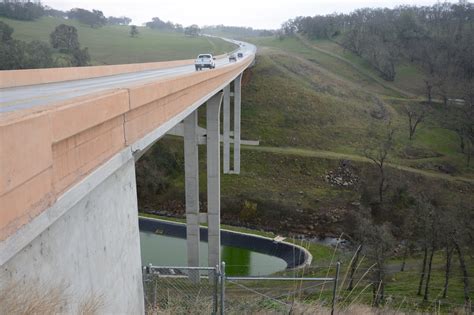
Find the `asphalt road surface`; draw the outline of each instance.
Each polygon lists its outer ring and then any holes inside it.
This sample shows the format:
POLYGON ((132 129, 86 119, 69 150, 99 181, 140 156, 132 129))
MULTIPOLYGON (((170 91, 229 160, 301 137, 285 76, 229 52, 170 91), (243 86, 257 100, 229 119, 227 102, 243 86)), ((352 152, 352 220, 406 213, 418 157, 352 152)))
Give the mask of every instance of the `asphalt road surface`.
MULTIPOLYGON (((33 107, 45 105, 67 100, 76 97, 107 90, 112 89, 132 87, 136 85, 146 83, 161 78, 171 78, 176 76, 196 72, 194 65, 187 65, 176 67, 156 70, 152 70, 86 79, 28 86, 0 89, 0 114, 33 107)), ((255 52, 255 46, 243 42, 238 51, 243 53, 244 57, 236 60, 239 62, 249 55, 255 52)), ((224 67, 234 63, 229 61, 227 57, 216 60, 216 68, 224 67)), ((238 44, 242 42, 227 40, 238 44)), ((205 69, 201 71, 213 71, 205 69)))

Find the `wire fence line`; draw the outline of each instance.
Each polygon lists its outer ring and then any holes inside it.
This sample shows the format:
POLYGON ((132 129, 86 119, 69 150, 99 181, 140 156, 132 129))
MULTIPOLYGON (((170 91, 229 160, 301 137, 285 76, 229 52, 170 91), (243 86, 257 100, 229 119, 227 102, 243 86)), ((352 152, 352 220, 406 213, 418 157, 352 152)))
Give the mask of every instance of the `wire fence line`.
POLYGON ((325 284, 332 284, 330 298, 323 304, 333 315, 337 299, 337 287, 339 271, 339 263, 333 277, 250 277, 237 277, 227 276, 225 270, 225 262, 219 266, 213 267, 201 267, 149 266, 144 267, 143 277, 145 302, 145 310, 147 314, 251 314, 258 313, 287 314, 299 303, 309 300, 313 300, 319 293, 319 288, 325 284))
MULTIPOLYGON (((340 265, 333 266, 327 277, 310 276, 304 272, 284 273, 280 276, 262 277, 241 277, 227 276, 225 263, 215 267, 199 267, 149 266, 144 267, 143 277, 145 293, 146 314, 287 314, 292 313, 301 314, 315 314, 314 309, 318 310, 318 314, 326 314, 330 312, 343 313, 354 306, 361 305, 373 306, 376 300, 392 310, 407 310, 423 312, 457 312, 464 309, 472 310, 471 306, 453 303, 440 299, 441 288, 432 290, 431 298, 425 301, 422 296, 412 297, 400 294, 399 290, 392 292, 389 284, 385 283, 385 290, 380 290, 381 286, 370 277, 357 277, 353 290, 346 289, 349 281, 345 275, 339 276, 340 265), (291 276, 282 276, 286 274, 291 276)), ((417 285, 403 286, 403 290, 415 290, 417 285)))

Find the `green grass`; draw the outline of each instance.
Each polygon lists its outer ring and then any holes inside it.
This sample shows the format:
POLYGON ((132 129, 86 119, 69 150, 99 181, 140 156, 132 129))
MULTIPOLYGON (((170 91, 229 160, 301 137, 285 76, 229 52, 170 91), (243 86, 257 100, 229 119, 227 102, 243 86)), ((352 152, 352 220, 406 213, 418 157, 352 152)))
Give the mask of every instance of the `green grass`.
POLYGON ((419 96, 424 95, 425 92, 423 71, 419 67, 404 60, 399 60, 397 63, 395 68, 396 74, 395 80, 392 82, 383 81, 383 79, 379 78, 379 72, 375 69, 365 60, 351 52, 343 48, 337 41, 323 40, 311 40, 310 43, 316 47, 347 60, 355 66, 361 72, 369 76, 377 78, 379 82, 390 87, 394 87, 403 91, 419 96))
POLYGON ((390 86, 378 79, 376 75, 367 75, 367 68, 361 67, 363 71, 359 71, 348 63, 342 61, 335 56, 317 50, 310 47, 311 43, 307 44, 303 43, 299 38, 295 37, 286 38, 282 40, 277 39, 273 37, 264 38, 248 39, 259 46, 276 48, 302 57, 313 63, 313 64, 326 70, 332 73, 333 76, 336 76, 348 82, 357 82, 358 87, 368 91, 393 97, 398 97, 402 95, 395 90, 391 89, 390 86))
POLYGON ((249 139, 259 139, 262 146, 269 147, 273 146, 299 149, 321 150, 361 157, 365 148, 377 139, 384 137, 387 126, 386 120, 390 120, 392 127, 396 129, 395 137, 396 147, 390 158, 392 163, 428 170, 435 170, 437 164, 449 164, 456 167, 457 171, 455 175, 474 178, 474 166, 466 167, 465 157, 459 150, 459 141, 455 132, 447 125, 446 121, 454 121, 463 115, 461 110, 456 108, 445 108, 436 104, 432 106, 421 104, 416 101, 398 100, 384 100, 376 94, 356 87, 356 81, 349 84, 331 75, 303 59, 299 59, 278 50, 262 50, 258 56, 253 78, 249 85, 244 88, 243 99, 243 137, 249 139), (401 107, 407 104, 411 106, 422 106, 428 113, 426 119, 419 126, 413 140, 408 139, 408 120, 401 107), (405 154, 406 147, 412 147, 419 151, 432 152, 433 157, 429 159, 415 157, 407 158, 405 154), (385 119, 377 119, 372 116, 380 111, 382 107, 385 112, 385 119))
POLYGON ((93 28, 81 24, 75 20, 66 20, 49 17, 44 17, 36 21, 20 21, 2 18, 0 20, 14 28, 13 38, 26 41, 38 40, 49 42, 49 35, 57 25, 62 23, 75 26, 78 30, 79 40, 82 47, 88 47, 93 64, 117 64, 162 61, 194 58, 199 53, 208 52, 218 55, 235 49, 235 45, 220 39, 201 37, 191 38, 179 33, 154 30, 139 26, 139 36, 135 38, 129 36, 130 26, 106 26, 99 28, 93 28))

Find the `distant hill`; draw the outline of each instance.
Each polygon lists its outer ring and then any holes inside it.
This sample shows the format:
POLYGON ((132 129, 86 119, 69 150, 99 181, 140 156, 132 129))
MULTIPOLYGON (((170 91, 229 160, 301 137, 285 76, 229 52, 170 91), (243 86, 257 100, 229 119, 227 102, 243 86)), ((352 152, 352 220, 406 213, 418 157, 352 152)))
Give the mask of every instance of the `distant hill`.
POLYGON ((221 54, 235 49, 234 45, 217 38, 197 37, 185 37, 182 33, 154 30, 144 27, 138 27, 139 35, 135 38, 129 37, 130 26, 117 25, 94 28, 81 24, 75 20, 71 20, 49 17, 43 17, 35 21, 23 21, 1 18, 0 20, 14 28, 13 38, 26 41, 38 40, 49 42, 49 35, 55 27, 63 23, 77 27, 80 42, 82 47, 88 47, 91 58, 91 63, 95 65, 147 62, 194 58, 198 53, 209 52, 215 54, 221 54))

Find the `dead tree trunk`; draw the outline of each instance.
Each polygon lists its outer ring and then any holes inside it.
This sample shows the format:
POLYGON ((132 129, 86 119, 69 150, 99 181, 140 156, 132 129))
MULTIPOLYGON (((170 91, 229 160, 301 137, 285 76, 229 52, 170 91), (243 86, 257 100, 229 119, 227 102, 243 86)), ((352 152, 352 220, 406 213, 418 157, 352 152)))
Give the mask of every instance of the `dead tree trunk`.
POLYGON ((466 304, 469 304, 470 299, 469 294, 469 281, 467 269, 465 262, 464 254, 461 248, 457 242, 455 240, 454 244, 456 251, 458 254, 460 266, 463 273, 464 294, 464 299, 466 304))
POLYGON ((385 177, 383 166, 381 166, 380 169, 380 175, 379 192, 379 200, 380 204, 383 204, 383 195, 384 191, 385 177))
POLYGON ((424 255, 422 269, 420 277, 420 280, 417 295, 421 296, 421 293, 424 280, 425 275, 426 263, 428 251, 426 244, 425 243, 424 250, 424 255))
POLYGON ((351 266, 350 281, 347 290, 351 291, 352 290, 353 290, 354 277, 357 266, 359 259, 360 253, 362 249, 363 244, 359 244, 361 245, 357 248, 354 259, 351 266))
POLYGON ((442 297, 443 299, 447 297, 448 286, 450 274, 451 267, 451 263, 453 251, 453 248, 450 248, 448 244, 446 246, 446 254, 445 273, 445 280, 443 292, 443 296, 442 297))
POLYGON ((428 102, 430 105, 432 102, 432 92, 433 86, 431 82, 427 80, 425 81, 427 94, 428 102))
POLYGON ((400 271, 402 272, 405 271, 406 260, 408 253, 408 246, 405 246, 405 250, 404 251, 402 263, 400 271))
POLYGON ((428 266, 428 271, 425 286, 424 298, 422 299, 425 301, 427 301, 429 297, 429 287, 431 275, 432 265, 433 258, 435 250, 435 246, 433 242, 431 249, 431 252, 429 261, 428 266))

